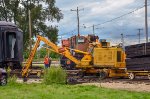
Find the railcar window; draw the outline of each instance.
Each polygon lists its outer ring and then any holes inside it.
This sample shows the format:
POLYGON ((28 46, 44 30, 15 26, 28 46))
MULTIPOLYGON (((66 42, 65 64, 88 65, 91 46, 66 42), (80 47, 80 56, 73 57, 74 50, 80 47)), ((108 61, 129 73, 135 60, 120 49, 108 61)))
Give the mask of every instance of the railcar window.
POLYGON ((78 38, 78 43, 84 43, 85 42, 84 38, 78 38))
POLYGON ((6 35, 6 42, 7 46, 6 44, 7 52, 7 58, 15 58, 15 52, 16 38, 16 33, 12 32, 7 32, 6 35))
POLYGON ((121 51, 117 51, 117 62, 121 62, 121 51))
POLYGON ((107 47, 107 42, 102 42, 101 45, 102 43, 102 47, 107 47))

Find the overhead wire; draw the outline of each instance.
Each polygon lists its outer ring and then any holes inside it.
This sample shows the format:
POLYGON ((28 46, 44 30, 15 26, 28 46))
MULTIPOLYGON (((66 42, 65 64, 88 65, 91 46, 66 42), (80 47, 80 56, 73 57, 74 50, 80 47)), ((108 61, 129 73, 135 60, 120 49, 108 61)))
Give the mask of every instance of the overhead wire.
POLYGON ((78 28, 71 30, 71 31, 60 34, 59 35, 61 36, 72 33, 76 31, 77 29, 78 28))
MULTIPOLYGON (((99 24, 93 25, 96 26, 97 26, 105 24, 113 21, 121 18, 130 14, 134 13, 134 12, 139 10, 145 7, 145 5, 143 6, 138 8, 134 10, 129 12, 122 15, 109 20, 99 24)), ((93 26, 89 26, 86 28, 91 28, 93 26)), ((147 6, 150 6, 150 4, 147 4, 147 6)))
MULTIPOLYGON (((102 25, 108 23, 121 18, 130 14, 134 13, 134 12, 139 10, 145 7, 145 5, 143 6, 138 8, 134 10, 122 15, 112 19, 99 24, 93 25, 96 26, 102 25)), ((75 29, 74 29, 68 32, 61 34, 58 35, 64 35, 69 34, 75 32, 77 28, 75 29)), ((90 28, 94 26, 89 26, 85 28, 90 28)), ((150 6, 150 4, 146 5, 149 6, 150 6)))

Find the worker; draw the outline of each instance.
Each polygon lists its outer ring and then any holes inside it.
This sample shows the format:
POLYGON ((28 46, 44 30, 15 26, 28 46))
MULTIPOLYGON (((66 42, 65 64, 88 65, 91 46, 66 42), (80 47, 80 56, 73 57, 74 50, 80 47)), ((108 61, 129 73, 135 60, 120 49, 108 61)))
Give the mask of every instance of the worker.
POLYGON ((46 55, 44 59, 45 68, 46 70, 49 66, 49 59, 47 55, 46 55))
POLYGON ((49 59, 49 69, 52 61, 52 58, 50 56, 49 59))

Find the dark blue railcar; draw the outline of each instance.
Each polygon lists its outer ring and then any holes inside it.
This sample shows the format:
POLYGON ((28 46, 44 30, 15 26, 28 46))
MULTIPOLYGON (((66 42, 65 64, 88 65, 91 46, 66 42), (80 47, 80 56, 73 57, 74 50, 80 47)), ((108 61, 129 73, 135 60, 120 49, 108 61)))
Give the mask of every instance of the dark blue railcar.
POLYGON ((10 66, 12 70, 13 69, 17 69, 21 68, 21 63, 23 60, 23 32, 14 24, 10 22, 0 21, 0 68, 2 68, 10 66))

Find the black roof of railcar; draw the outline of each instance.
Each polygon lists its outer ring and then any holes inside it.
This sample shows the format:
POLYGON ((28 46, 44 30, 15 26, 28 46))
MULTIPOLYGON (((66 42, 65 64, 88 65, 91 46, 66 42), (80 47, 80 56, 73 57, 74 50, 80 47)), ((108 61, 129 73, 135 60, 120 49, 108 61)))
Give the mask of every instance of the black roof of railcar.
POLYGON ((10 26, 17 27, 14 23, 5 21, 0 21, 0 26, 10 26))
POLYGON ((0 21, 0 27, 5 27, 12 28, 16 28, 17 30, 22 32, 22 30, 21 29, 16 26, 18 25, 13 24, 15 23, 4 21, 0 21))

